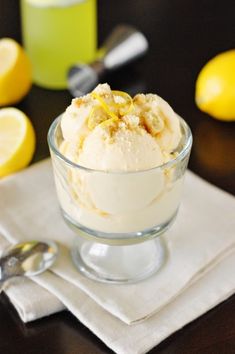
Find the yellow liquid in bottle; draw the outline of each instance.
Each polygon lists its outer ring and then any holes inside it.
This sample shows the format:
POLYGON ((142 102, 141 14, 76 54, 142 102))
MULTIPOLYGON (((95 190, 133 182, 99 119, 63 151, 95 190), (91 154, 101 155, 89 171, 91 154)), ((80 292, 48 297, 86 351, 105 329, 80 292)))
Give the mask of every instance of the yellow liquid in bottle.
MULTIPOLYGON (((97 37, 96 34, 96 0, 82 0, 74 1, 68 0, 64 2, 63 6, 49 5, 40 6, 40 0, 21 0, 22 31, 25 49, 28 54, 32 64, 33 70, 33 81, 40 86, 47 88, 58 89, 63 89, 67 87, 66 79, 68 70, 71 66, 79 62, 86 63, 91 61, 95 58, 97 37)), ((55 5, 57 0, 54 1, 55 5)))

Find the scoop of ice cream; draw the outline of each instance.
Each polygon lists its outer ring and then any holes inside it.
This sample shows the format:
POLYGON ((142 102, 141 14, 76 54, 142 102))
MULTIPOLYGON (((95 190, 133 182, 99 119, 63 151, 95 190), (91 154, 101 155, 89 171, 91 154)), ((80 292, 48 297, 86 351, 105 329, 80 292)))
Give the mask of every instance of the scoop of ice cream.
POLYGON ((93 92, 82 97, 74 99, 63 115, 61 121, 61 129, 64 140, 59 147, 61 153, 79 166, 66 165, 63 171, 63 178, 56 179, 58 193, 64 212, 76 222, 90 229, 111 233, 134 232, 146 229, 169 222, 178 207, 180 191, 182 182, 175 183, 176 177, 173 166, 170 170, 168 166, 155 168, 174 158, 181 138, 181 132, 179 119, 168 103, 158 96, 151 94, 139 94, 132 98, 127 94, 123 92, 111 90, 107 84, 97 86, 93 92))
POLYGON ((132 99, 127 94, 117 91, 112 91, 108 84, 98 85, 93 92, 85 96, 73 100, 71 105, 67 109, 62 118, 61 125, 64 141, 60 148, 62 153, 72 161, 81 165, 92 169, 108 171, 137 171, 149 169, 160 165, 172 158, 172 153, 179 143, 181 136, 179 121, 177 116, 168 103, 158 96, 151 94, 146 95, 142 94, 137 95, 132 99))
POLYGON ((158 143, 162 151, 169 153, 175 149, 179 143, 181 136, 179 120, 175 113, 168 103, 159 96, 154 94, 139 94, 134 97, 135 107, 137 114, 144 117, 144 121, 150 133, 154 136, 158 143))
POLYGON ((161 149, 152 136, 142 129, 132 131, 128 129, 119 129, 115 131, 111 139, 111 141, 105 137, 103 129, 98 126, 88 135, 83 144, 83 146, 78 159, 78 163, 83 166, 97 170, 112 171, 135 171, 152 168, 163 163, 163 159, 161 149))

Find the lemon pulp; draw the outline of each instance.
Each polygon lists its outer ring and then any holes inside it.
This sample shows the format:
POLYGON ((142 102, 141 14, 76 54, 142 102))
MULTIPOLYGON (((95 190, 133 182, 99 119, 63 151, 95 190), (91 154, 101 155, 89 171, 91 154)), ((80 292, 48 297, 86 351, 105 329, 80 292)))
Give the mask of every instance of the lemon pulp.
POLYGON ((21 100, 28 92, 31 86, 32 81, 31 76, 31 65, 29 60, 23 49, 15 40, 8 38, 4 38, 0 40, 0 105, 7 105, 15 103, 21 100))
POLYGON ((17 171, 27 166, 31 160, 34 152, 35 146, 35 135, 33 127, 28 117, 24 113, 19 110, 15 108, 4 108, 0 110, 0 177, 2 177, 17 171))

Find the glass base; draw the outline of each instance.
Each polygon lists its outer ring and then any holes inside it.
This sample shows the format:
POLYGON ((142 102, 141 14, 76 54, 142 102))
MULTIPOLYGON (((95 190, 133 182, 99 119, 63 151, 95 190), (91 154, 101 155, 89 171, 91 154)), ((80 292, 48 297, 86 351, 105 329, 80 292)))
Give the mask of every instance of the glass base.
POLYGON ((128 245, 113 245, 95 242, 91 241, 77 235, 72 250, 72 257, 75 264, 79 271, 88 277, 101 282, 112 283, 132 283, 148 278, 161 268, 166 259, 166 247, 161 237, 154 238, 140 243, 128 245))

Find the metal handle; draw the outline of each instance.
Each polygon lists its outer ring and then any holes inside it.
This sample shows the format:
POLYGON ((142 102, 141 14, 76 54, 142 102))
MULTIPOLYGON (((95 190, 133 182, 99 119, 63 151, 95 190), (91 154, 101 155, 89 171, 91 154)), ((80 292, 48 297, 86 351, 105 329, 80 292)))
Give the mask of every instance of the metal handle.
POLYGON ((114 29, 114 30, 104 43, 99 52, 102 53, 97 60, 88 65, 79 63, 70 68, 67 79, 69 92, 75 97, 77 97, 87 93, 96 86, 104 74, 107 70, 111 71, 117 69, 143 55, 148 49, 148 41, 144 35, 133 27, 125 25, 120 25, 114 29))
POLYGON ((141 32, 137 30, 133 27, 125 25, 120 25, 114 30, 105 42, 102 48, 101 52, 103 52, 104 56, 102 59, 105 68, 109 70, 113 70, 118 68, 136 59, 141 56, 147 51, 148 47, 148 42, 145 36, 141 32))

